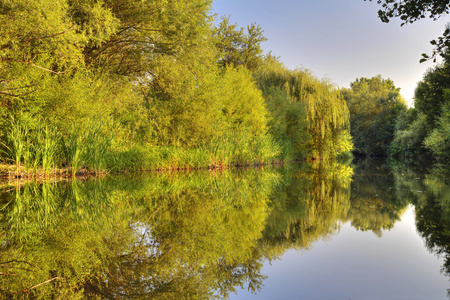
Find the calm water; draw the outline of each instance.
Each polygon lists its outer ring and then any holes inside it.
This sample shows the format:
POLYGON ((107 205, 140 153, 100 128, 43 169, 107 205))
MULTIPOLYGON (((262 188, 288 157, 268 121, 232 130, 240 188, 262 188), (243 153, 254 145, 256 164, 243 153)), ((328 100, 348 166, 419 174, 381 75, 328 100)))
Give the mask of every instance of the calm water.
POLYGON ((136 178, 116 177, 95 180, 37 184, 32 183, 19 187, 5 187, 0 192, 0 298, 11 299, 211 299, 448 299, 450 264, 450 189, 448 173, 430 165, 423 169, 412 169, 375 160, 362 160, 349 165, 322 162, 284 167, 234 171, 163 174, 152 174, 136 178))

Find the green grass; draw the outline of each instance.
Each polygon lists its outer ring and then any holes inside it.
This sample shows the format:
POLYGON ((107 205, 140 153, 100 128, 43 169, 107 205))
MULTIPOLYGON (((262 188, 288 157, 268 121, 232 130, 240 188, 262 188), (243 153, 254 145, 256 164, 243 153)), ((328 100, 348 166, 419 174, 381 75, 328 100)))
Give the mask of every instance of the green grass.
POLYGON ((173 146, 135 145, 122 146, 116 143, 114 135, 115 129, 111 124, 94 120, 83 124, 74 124, 68 134, 60 134, 57 129, 46 124, 40 125, 36 128, 30 128, 23 124, 13 121, 8 135, 10 151, 9 155, 15 164, 16 176, 25 168, 27 176, 33 176, 40 172, 49 177, 58 168, 65 168, 75 176, 82 167, 90 173, 97 174, 104 171, 111 172, 154 170, 198 169, 203 168, 220 168, 230 166, 238 166, 270 163, 281 159, 281 148, 268 133, 257 136, 252 136, 245 132, 225 132, 220 136, 195 148, 185 148, 173 146))

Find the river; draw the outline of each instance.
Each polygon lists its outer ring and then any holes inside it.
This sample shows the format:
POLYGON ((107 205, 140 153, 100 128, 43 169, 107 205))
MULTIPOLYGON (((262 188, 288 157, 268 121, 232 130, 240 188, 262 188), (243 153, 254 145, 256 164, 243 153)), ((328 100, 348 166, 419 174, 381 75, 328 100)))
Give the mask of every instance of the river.
POLYGON ((145 174, 137 176, 109 176, 101 179, 3 185, 0 191, 0 296, 6 299, 301 299, 448 299, 450 264, 450 178, 445 168, 431 165, 408 168, 402 165, 378 160, 360 160, 345 164, 334 162, 317 162, 251 169, 145 174))

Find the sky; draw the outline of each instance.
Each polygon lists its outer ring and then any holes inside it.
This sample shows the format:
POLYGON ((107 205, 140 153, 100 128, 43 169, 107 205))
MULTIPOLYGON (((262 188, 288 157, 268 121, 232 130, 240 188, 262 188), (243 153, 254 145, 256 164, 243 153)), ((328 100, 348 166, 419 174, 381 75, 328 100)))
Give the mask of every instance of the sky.
POLYGON ((347 87, 358 78, 380 75, 385 79, 390 78, 396 86, 401 88, 401 93, 411 107, 413 104, 414 90, 428 68, 435 65, 431 62, 419 63, 422 53, 431 54, 433 47, 429 42, 442 34, 446 25, 450 20, 449 16, 435 20, 425 19, 400 27, 400 20, 392 20, 388 23, 382 23, 377 14, 380 7, 377 3, 359 0, 213 0, 213 9, 218 18, 222 16, 230 17, 230 23, 237 23, 240 28, 253 23, 259 24, 264 31, 264 36, 269 40, 262 44, 263 50, 281 58, 284 64, 290 69, 303 68, 311 70, 316 77, 328 79, 340 87, 347 87))

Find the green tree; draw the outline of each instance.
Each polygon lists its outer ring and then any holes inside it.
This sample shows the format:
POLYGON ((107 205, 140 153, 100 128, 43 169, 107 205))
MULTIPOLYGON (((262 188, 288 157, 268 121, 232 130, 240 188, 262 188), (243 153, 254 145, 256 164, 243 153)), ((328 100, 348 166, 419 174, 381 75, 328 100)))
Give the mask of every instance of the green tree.
POLYGON ((214 35, 216 46, 219 51, 219 63, 224 66, 229 65, 239 66, 242 65, 251 70, 255 70, 262 62, 262 57, 263 51, 260 44, 268 39, 263 36, 263 32, 262 28, 254 23, 247 26, 245 34, 244 28, 237 29, 237 23, 231 25, 228 17, 222 17, 219 25, 215 28, 214 35))
POLYGON ((389 230, 393 228, 395 223, 400 220, 403 213, 407 208, 408 204, 407 200, 392 192, 395 188, 395 182, 390 169, 382 165, 380 167, 380 160, 367 159, 359 161, 354 168, 354 172, 358 176, 354 176, 351 185, 352 194, 350 198, 351 206, 347 215, 347 220, 351 221, 351 225, 356 229, 362 231, 373 231, 377 236, 381 237, 383 230, 389 230))
POLYGON ((272 200, 273 209, 268 217, 267 224, 263 233, 263 237, 260 242, 264 255, 270 260, 278 258, 290 249, 302 250, 309 249, 319 239, 326 239, 333 235, 340 229, 341 220, 345 220, 350 207, 350 184, 353 170, 350 166, 330 161, 317 161, 300 166, 285 171, 282 182, 273 193, 272 200))
POLYGON ((444 96, 446 104, 440 109, 442 110, 439 118, 436 123, 435 127, 424 140, 423 142, 426 148, 430 149, 435 157, 448 160, 450 157, 450 90, 444 90, 444 96))
POLYGON ((392 156, 401 158, 410 157, 417 157, 426 154, 427 152, 424 147, 423 142, 429 131, 429 127, 426 119, 426 115, 419 113, 416 108, 412 108, 404 111, 398 115, 396 122, 394 137, 389 150, 389 155, 392 156))
MULTIPOLYGON (((103 2, 105 7, 119 20, 119 25, 115 33, 106 42, 100 43, 91 42, 82 50, 88 63, 98 68, 105 68, 111 72, 124 75, 145 75, 152 74, 153 65, 155 54, 175 55, 184 51, 192 46, 197 45, 199 41, 209 29, 209 12, 211 8, 211 0, 196 0, 166 1, 162 0, 152 1, 135 1, 111 0, 103 2)), ((81 23, 91 22, 90 14, 81 13, 76 15, 81 23)), ((79 4, 73 6, 78 7, 79 4)))
POLYGON ((251 169, 237 173, 227 170, 219 174, 209 172, 166 174, 155 173, 137 178, 106 178, 82 182, 77 181, 56 183, 47 182, 42 185, 31 183, 15 189, 2 189, 0 223, 0 297, 10 299, 45 299, 61 297, 71 299, 140 299, 144 298, 163 299, 224 299, 239 286, 247 284, 254 293, 259 289, 265 277, 261 273, 262 262, 261 255, 256 249, 257 240, 261 237, 269 209, 267 204, 269 195, 279 180, 275 173, 251 169))
POLYGON ((445 97, 444 89, 450 89, 450 64, 446 61, 444 64, 436 66, 428 70, 424 75, 422 81, 419 82, 415 90, 415 100, 414 105, 417 110, 427 116, 427 122, 430 127, 434 127, 441 114, 443 106, 448 102, 448 98, 445 97))
MULTIPOLYGON (((292 71, 288 69, 275 57, 268 55, 264 63, 255 74, 256 81, 261 90, 268 92, 270 88, 275 88, 285 93, 291 102, 296 104, 291 112, 299 111, 305 108, 308 135, 298 136, 291 135, 296 142, 297 146, 308 148, 308 155, 311 157, 327 158, 336 156, 351 149, 352 145, 346 132, 349 124, 349 114, 346 102, 342 99, 340 91, 334 85, 327 81, 317 79, 310 71, 297 69, 292 71)), ((277 99, 269 97, 265 100, 271 101, 277 99)), ((273 104, 268 105, 270 108, 273 104)), ((305 126, 300 124, 296 125, 305 126)))
POLYGON ((395 123, 398 115, 407 108, 406 103, 400 94, 400 89, 396 87, 390 79, 384 80, 380 75, 370 78, 360 78, 351 84, 351 89, 342 91, 345 99, 346 99, 350 114, 351 135, 355 144, 355 152, 366 155, 386 155, 390 145, 394 137, 395 127, 395 123))

